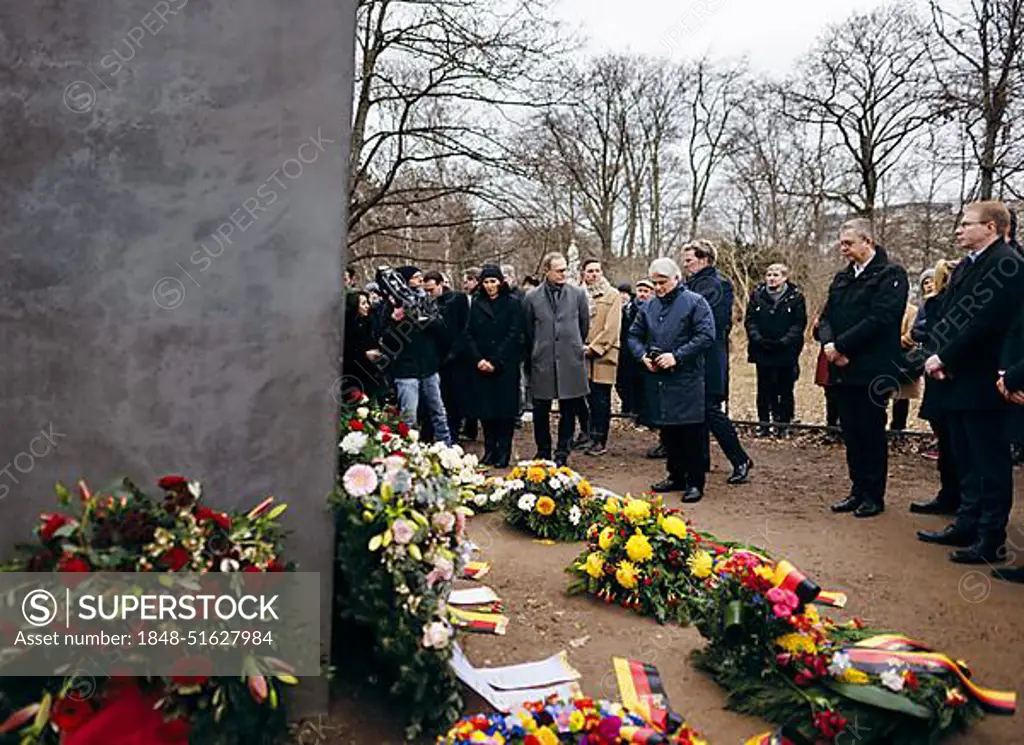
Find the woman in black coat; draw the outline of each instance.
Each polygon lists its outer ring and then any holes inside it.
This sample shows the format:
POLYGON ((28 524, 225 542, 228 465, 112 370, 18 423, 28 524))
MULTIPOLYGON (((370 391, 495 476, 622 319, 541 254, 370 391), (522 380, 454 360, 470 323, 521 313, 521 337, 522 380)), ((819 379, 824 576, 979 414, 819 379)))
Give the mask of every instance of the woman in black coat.
POLYGON ((503 468, 509 464, 516 419, 519 413, 520 362, 522 358, 525 335, 524 315, 520 302, 512 296, 498 265, 485 265, 480 272, 479 283, 472 302, 465 334, 465 358, 472 372, 466 397, 466 416, 481 420, 484 432, 485 452, 481 463, 503 468))
POLYGON ((343 392, 358 390, 373 398, 382 400, 386 396, 387 386, 383 375, 374 363, 381 357, 373 322, 368 294, 361 291, 357 292, 349 291, 345 298, 345 315, 343 357, 342 363, 343 373, 343 392))

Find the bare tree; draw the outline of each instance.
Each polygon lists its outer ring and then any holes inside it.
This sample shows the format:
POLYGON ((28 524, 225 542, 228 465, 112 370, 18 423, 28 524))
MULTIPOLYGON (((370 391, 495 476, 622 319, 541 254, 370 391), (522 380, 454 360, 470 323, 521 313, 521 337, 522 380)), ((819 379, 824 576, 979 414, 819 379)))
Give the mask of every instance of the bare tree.
POLYGON ((863 216, 873 217, 882 179, 897 163, 917 133, 933 115, 929 94, 932 81, 928 68, 928 41, 925 27, 909 10, 901 6, 883 6, 867 14, 854 14, 844 23, 830 28, 799 68, 797 78, 788 85, 783 99, 787 116, 796 123, 825 127, 848 166, 840 182, 829 185, 826 195, 863 216))
POLYGON ((1011 112, 1022 92, 1022 46, 1024 42, 1024 0, 969 0, 968 9, 958 13, 943 7, 939 0, 929 0, 933 27, 942 45, 933 57, 936 78, 941 86, 944 100, 955 109, 969 138, 978 172, 976 197, 990 200, 999 186, 1000 197, 1005 187, 1018 196, 1007 181, 1024 166, 1010 126, 1016 118, 1011 112))

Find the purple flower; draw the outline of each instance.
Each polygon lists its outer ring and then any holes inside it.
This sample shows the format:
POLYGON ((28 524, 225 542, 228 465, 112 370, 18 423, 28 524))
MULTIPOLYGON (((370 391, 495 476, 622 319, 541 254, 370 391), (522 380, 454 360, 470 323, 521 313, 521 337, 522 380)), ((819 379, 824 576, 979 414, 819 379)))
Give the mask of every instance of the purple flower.
POLYGON ((392 534, 396 544, 403 545, 410 543, 415 534, 415 529, 413 525, 400 517, 392 524, 392 534))

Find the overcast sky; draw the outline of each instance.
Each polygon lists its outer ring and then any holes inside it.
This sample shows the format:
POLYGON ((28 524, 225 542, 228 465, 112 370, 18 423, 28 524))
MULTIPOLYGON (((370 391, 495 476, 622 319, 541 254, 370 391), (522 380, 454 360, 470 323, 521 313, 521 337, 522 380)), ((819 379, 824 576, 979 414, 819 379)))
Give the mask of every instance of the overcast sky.
POLYGON ((853 11, 867 11, 881 4, 883 0, 555 0, 557 10, 565 22, 590 40, 586 52, 627 51, 683 59, 698 57, 709 51, 714 57, 738 57, 747 55, 754 69, 781 75, 809 48, 826 25, 841 21, 853 11))

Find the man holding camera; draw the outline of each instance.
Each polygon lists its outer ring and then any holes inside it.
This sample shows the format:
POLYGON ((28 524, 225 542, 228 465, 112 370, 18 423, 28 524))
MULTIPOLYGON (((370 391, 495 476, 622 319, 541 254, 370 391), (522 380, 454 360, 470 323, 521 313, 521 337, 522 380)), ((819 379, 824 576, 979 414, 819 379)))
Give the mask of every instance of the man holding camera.
POLYGON ((656 492, 684 491, 682 502, 693 503, 702 500, 705 478, 704 460, 705 418, 705 357, 715 340, 715 326, 710 306, 704 298, 682 286, 680 266, 670 258, 659 258, 650 265, 649 273, 655 287, 655 297, 640 308, 629 332, 629 351, 643 363, 645 369, 642 392, 644 398, 643 423, 661 429, 661 440, 666 450, 668 477, 650 487, 656 492))

